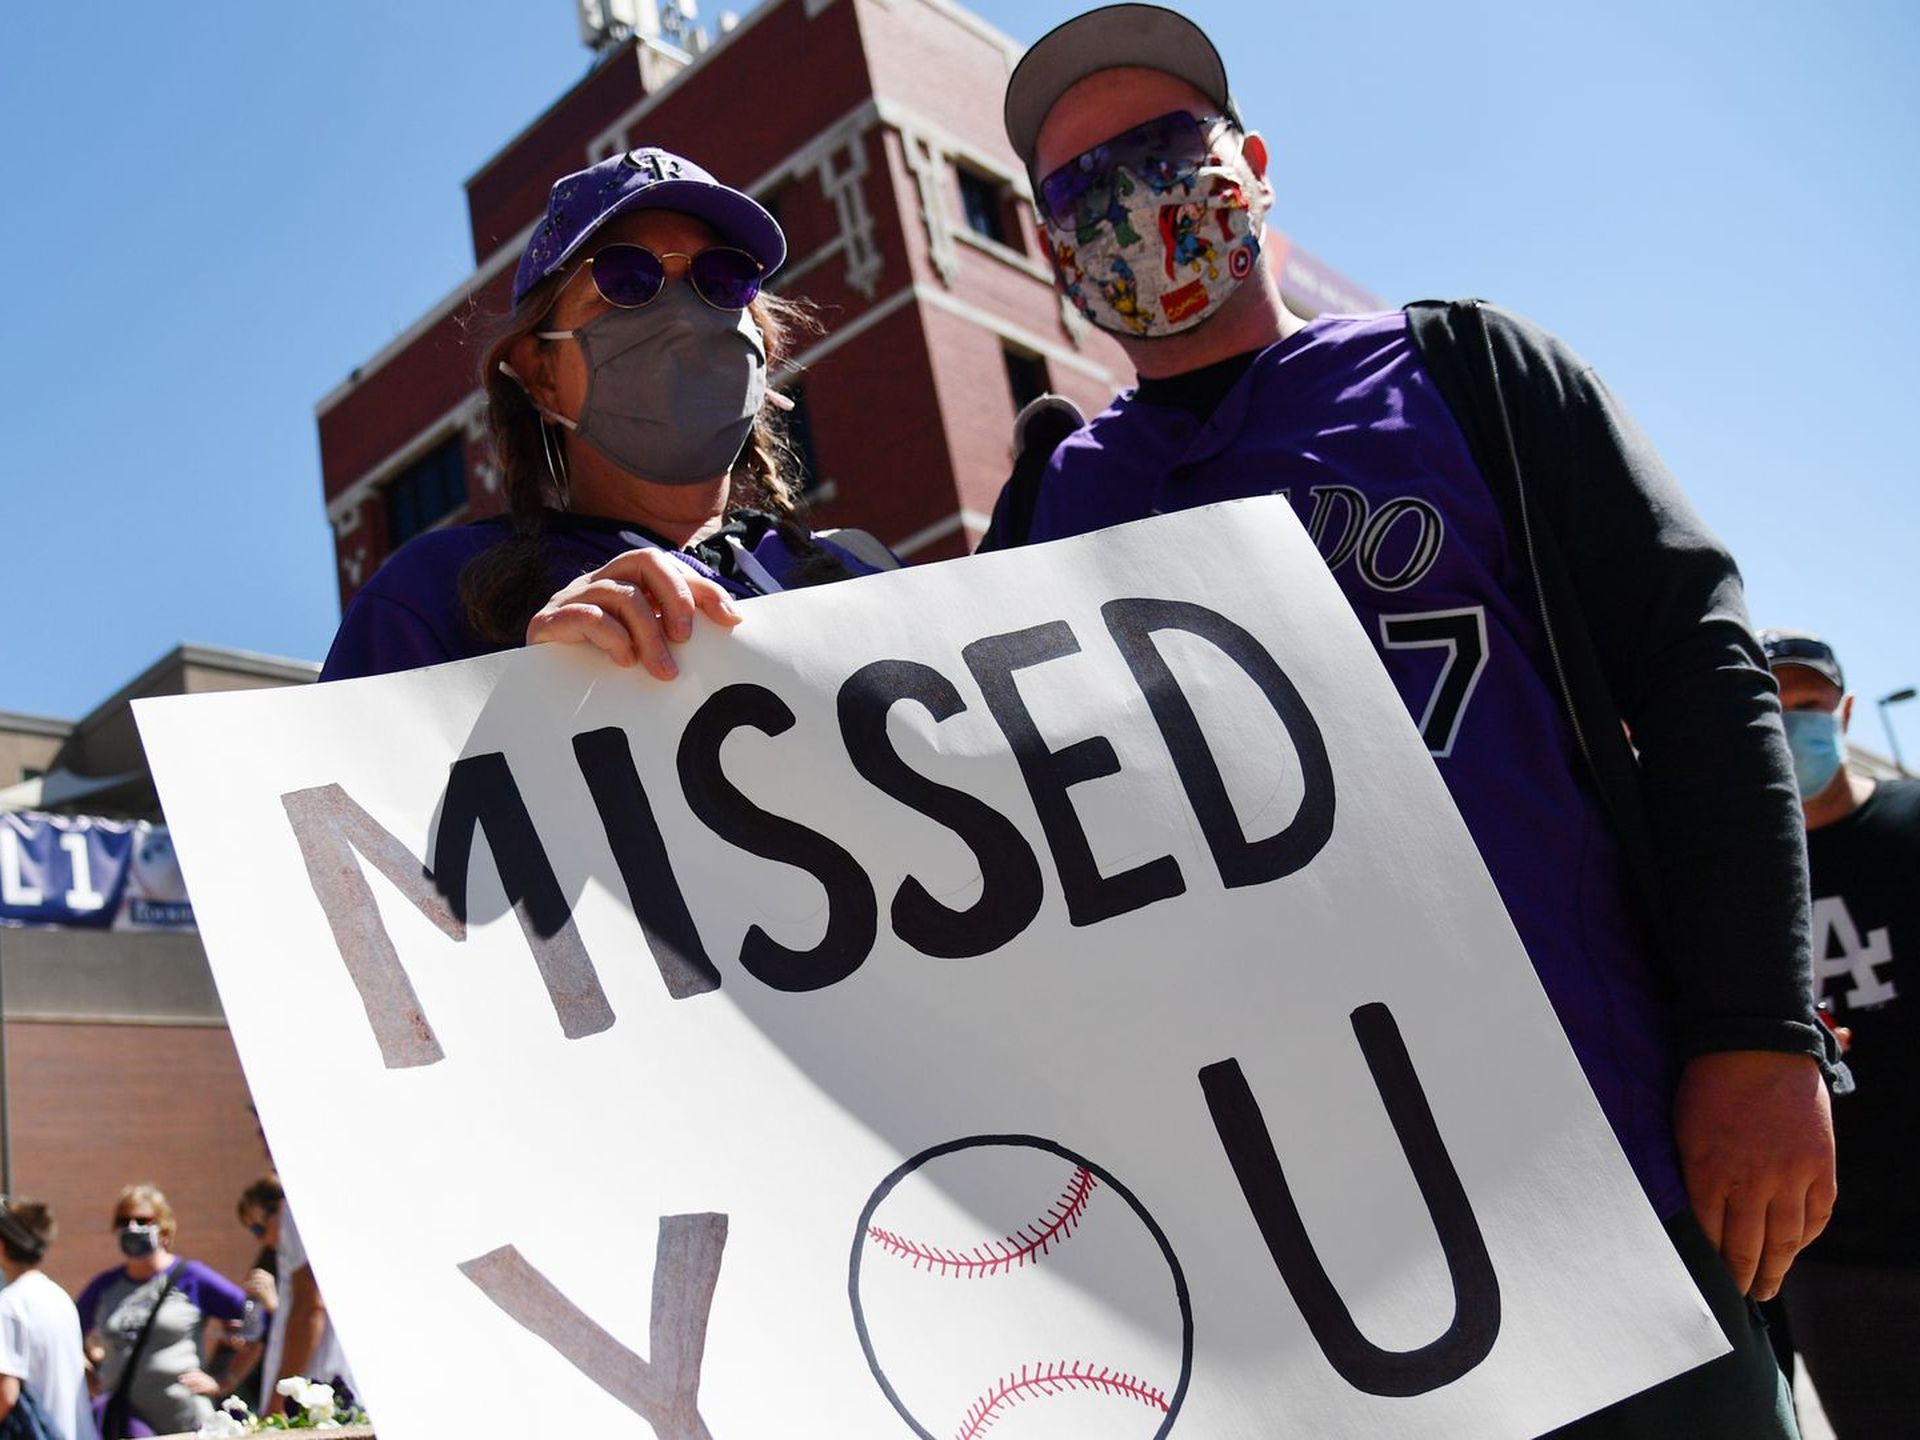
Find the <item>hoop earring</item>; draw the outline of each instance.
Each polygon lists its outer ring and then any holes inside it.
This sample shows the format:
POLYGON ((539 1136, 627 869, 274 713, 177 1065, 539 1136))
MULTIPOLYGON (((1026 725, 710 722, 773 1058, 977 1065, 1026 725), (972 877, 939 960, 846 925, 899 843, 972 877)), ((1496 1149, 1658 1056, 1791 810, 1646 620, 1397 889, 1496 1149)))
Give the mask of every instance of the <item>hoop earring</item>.
POLYGON ((570 478, 565 462, 564 451, 556 454, 556 444, 551 433, 552 426, 543 418, 540 423, 543 451, 556 496, 558 508, 563 511, 569 511, 571 507, 570 478))

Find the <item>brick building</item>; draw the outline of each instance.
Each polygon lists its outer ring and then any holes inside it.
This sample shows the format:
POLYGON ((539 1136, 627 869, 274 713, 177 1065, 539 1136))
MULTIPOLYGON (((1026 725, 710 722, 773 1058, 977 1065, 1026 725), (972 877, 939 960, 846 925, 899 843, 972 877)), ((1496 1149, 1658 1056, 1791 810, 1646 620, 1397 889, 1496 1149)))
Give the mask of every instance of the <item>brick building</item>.
MULTIPOLYGON (((153 1180, 166 1191, 178 1217, 180 1250, 238 1279, 259 1248, 233 1215, 238 1193, 267 1168, 249 1108, 249 1095, 199 937, 195 932, 15 926, 0 922, 0 1150, 11 1189, 52 1203, 61 1229, 45 1269, 71 1292, 120 1259, 109 1226, 114 1198, 125 1183, 153 1180)), ((309 684, 318 665, 214 647, 180 645, 83 716, 71 721, 0 711, 0 811, 157 820, 160 808, 130 707, 139 698, 309 684)))
MULTIPOLYGON (((512 272, 554 178, 637 144, 675 149, 760 199, 788 231, 792 256, 773 288, 816 304, 826 329, 775 381, 791 396, 816 524, 867 527, 911 561, 959 556, 979 537, 1008 468, 1011 422, 1020 402, 1049 388, 1093 411, 1132 378, 1119 346, 1083 323, 1055 297, 1027 208, 1028 184, 1001 132, 1000 99, 1019 46, 949 0, 768 0, 710 42, 675 12, 675 43, 643 32, 609 44, 595 68, 465 182, 476 270, 317 405, 325 497, 334 532, 342 604, 398 544, 427 527, 498 512, 505 502, 486 448, 472 334, 507 307, 512 272)), ((1378 303, 1278 235, 1267 246, 1290 302, 1304 314, 1378 303)))

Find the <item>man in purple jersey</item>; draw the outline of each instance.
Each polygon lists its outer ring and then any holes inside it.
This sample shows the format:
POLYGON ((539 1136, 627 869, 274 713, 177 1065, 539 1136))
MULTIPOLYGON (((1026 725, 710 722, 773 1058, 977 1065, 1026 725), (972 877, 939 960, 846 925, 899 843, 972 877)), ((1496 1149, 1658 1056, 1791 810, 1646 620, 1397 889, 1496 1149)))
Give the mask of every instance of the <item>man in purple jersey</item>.
POLYGON ((1735 1347, 1732 1354, 1570 1427, 1568 1435, 1793 1436, 1792 1407, 1750 1299, 1772 1296, 1794 1255, 1824 1224, 1835 1193, 1826 1081, 1842 1073, 1813 1009, 1798 802, 1769 671, 1747 625, 1736 571, 1603 385, 1566 347, 1516 318, 1472 303, 1303 321, 1286 310, 1260 244, 1271 192, 1262 140, 1241 125, 1218 52, 1189 20, 1153 5, 1113 5, 1076 18, 1039 40, 1014 72, 1006 99, 1007 133, 1028 168, 1059 287, 1091 323, 1115 335, 1138 369, 1141 384, 1059 445, 1033 493, 1002 509, 1032 516, 1017 541, 1058 538, 1174 509, 1260 494, 1287 493, 1419 723, 1599 1101, 1649 1197, 1735 1347))

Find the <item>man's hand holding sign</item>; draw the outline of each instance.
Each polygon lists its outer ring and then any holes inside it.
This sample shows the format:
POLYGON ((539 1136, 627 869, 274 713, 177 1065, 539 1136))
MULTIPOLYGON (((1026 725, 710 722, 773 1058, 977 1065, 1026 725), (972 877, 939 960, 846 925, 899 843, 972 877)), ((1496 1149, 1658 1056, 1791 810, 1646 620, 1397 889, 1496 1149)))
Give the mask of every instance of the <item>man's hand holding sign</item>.
POLYGON ((1695 1057, 1683 1072, 1675 1106, 1675 1129, 1694 1212, 1710 1242, 1721 1252, 1741 1290, 1760 1300, 1772 1299, 1795 1255, 1823 1231, 1835 1201, 1833 1128, 1827 1086, 1817 1065, 1807 1057, 1763 1051, 1731 1051, 1695 1057))
POLYGON ((696 627, 672 684, 565 646, 309 690, 143 703, 141 720, 243 1060, 356 1370, 387 1440, 431 1436, 476 1356, 523 1378, 550 1434, 630 1432, 637 1414, 658 1436, 845 1435, 1252 1435, 1537 1434, 1724 1350, 1607 1128, 1411 721, 1286 503, 1276 499, 1156 520, 1061 545, 763 599, 732 634, 696 627), (458 1186, 463 1197, 429 1237, 390 1234, 386 1197, 458 1186), (327 1042, 328 1084, 285 1046, 288 995, 327 1042), (1210 574, 1168 565, 1166 556, 1206 553, 1210 574))

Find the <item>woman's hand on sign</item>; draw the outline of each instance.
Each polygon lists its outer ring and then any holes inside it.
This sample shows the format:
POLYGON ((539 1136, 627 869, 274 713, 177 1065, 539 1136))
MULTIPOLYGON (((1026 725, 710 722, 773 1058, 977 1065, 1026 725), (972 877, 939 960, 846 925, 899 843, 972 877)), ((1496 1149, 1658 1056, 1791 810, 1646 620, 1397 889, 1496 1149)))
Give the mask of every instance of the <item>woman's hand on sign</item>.
POLYGON ((691 638, 696 612, 729 629, 742 619, 722 586, 694 573, 663 550, 637 549, 622 554, 564 587, 530 620, 525 637, 527 643, 590 643, 623 668, 639 664, 660 679, 672 679, 678 671, 669 646, 691 638))

